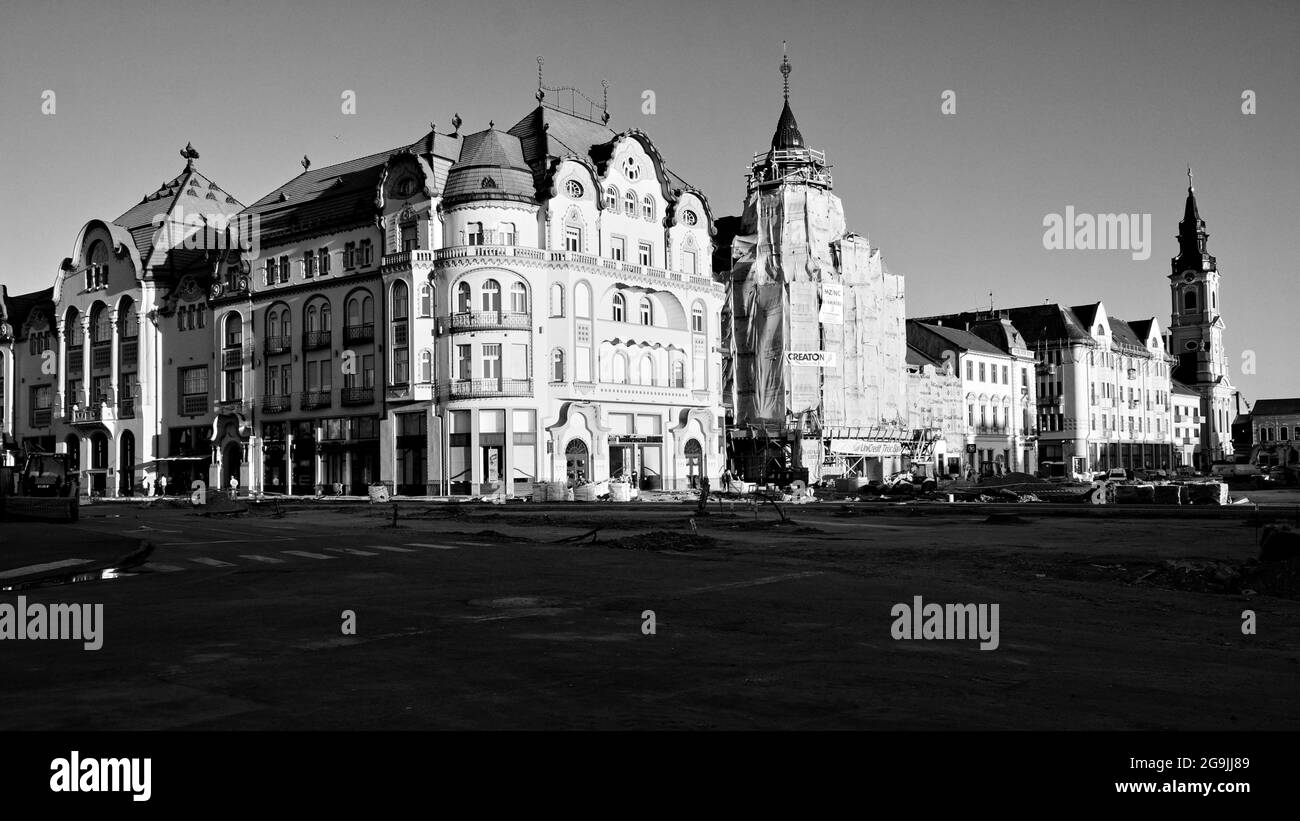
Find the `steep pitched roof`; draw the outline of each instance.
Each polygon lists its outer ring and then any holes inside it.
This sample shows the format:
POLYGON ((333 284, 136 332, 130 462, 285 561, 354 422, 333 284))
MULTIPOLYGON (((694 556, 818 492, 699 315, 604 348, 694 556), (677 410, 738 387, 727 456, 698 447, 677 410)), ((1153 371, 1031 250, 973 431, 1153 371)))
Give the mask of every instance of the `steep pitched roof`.
POLYGON ((126 229, 130 234, 139 253, 141 263, 146 266, 160 263, 162 259, 153 259, 159 218, 165 220, 173 215, 192 214, 234 216, 245 207, 213 181, 189 164, 186 168, 177 177, 165 182, 155 191, 144 196, 141 201, 114 219, 112 223, 126 229))
POLYGON ((1300 414, 1300 398, 1279 398, 1275 399, 1262 399, 1257 401, 1252 409, 1251 416, 1256 417, 1263 415, 1279 415, 1300 414))
POLYGON ((1171 394, 1175 394, 1199 397, 1199 393, 1182 382, 1175 379, 1171 381, 1171 394))
POLYGON ((908 320, 909 342, 916 345, 926 351, 937 349, 923 343, 920 336, 912 333, 912 326, 922 329, 930 334, 938 337, 961 350, 982 354, 999 355, 1005 356, 1005 353, 989 342, 970 332, 960 328, 936 324, 932 324, 908 320))
POLYGON ((15 336, 20 335, 32 309, 39 306, 49 306, 51 310, 51 319, 53 319, 53 286, 39 291, 23 294, 11 295, 5 290, 0 292, 4 299, 4 319, 12 326, 15 336))
POLYGON ((1118 343, 1140 348, 1147 348, 1146 339, 1137 337, 1127 322, 1113 317, 1108 317, 1109 325, 1113 341, 1118 343))
POLYGON ((775 150, 781 150, 806 147, 791 108, 786 100, 779 118, 776 130, 771 141, 771 148, 775 150))

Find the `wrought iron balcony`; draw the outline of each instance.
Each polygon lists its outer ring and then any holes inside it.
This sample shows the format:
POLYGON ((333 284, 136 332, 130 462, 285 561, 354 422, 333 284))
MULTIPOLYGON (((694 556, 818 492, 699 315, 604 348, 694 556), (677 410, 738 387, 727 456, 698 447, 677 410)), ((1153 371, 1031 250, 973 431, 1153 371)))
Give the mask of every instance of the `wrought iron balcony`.
POLYGON ((532 322, 530 313, 520 313, 496 311, 473 311, 453 314, 449 317, 449 325, 452 332, 500 329, 520 329, 525 330, 531 327, 532 322))
POLYGON ((287 353, 291 350, 291 338, 286 336, 268 336, 265 341, 265 354, 268 356, 287 353))
POLYGON ((327 330, 325 331, 311 331, 303 333, 303 348, 306 352, 330 347, 332 332, 327 330))
POLYGON ((265 395, 263 399, 261 407, 264 413, 278 413, 291 410, 291 395, 265 395))
POLYGON ((182 396, 181 409, 181 414, 187 416, 193 416, 206 414, 209 410, 209 403, 208 394, 198 394, 182 396))
POLYGON ((329 408, 332 404, 330 391, 318 391, 305 391, 300 394, 300 408, 303 410, 309 410, 323 408, 329 408))
POLYGON ((52 408, 39 408, 33 410, 32 417, 32 422, 33 426, 38 428, 50 426, 52 421, 52 408))
POLYGON ((351 387, 344 387, 341 393, 341 404, 344 406, 356 406, 372 404, 375 400, 375 389, 372 387, 367 388, 351 387))
POLYGON ((472 379, 470 380, 459 380, 441 384, 439 393, 453 399, 467 399, 497 397, 531 397, 533 393, 533 379, 472 379))
POLYGON ((374 338, 374 327, 373 323, 368 323, 364 324, 349 325, 344 328, 344 339, 346 344, 352 344, 369 342, 373 342, 374 338))

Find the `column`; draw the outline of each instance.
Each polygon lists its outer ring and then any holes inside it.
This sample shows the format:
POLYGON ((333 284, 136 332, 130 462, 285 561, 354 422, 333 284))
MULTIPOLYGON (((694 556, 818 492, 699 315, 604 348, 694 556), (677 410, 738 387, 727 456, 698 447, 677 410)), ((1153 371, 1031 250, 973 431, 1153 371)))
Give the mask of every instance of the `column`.
MULTIPOLYGON (((79 318, 83 325, 82 364, 82 384, 81 395, 74 400, 84 408, 88 408, 90 404, 90 393, 93 380, 91 374, 92 350, 93 346, 91 334, 91 325, 88 311, 79 318)), ((88 466, 83 463, 83 470, 88 466)))
POLYGON ((119 394, 119 381, 120 353, 119 349, 120 341, 120 332, 118 320, 118 308, 112 308, 109 313, 112 330, 111 333, 110 368, 110 387, 108 403, 111 409, 110 414, 104 418, 116 418, 117 405, 119 394))
MULTIPOLYGON (((66 412, 67 404, 66 398, 67 378, 67 342, 65 324, 59 320, 56 324, 56 330, 58 338, 58 353, 56 383, 54 394, 57 407, 54 416, 61 416, 66 412)), ((12 415, 6 417, 12 419, 12 415)))
POLYGON ((284 450, 285 468, 285 492, 287 496, 293 496, 293 447, 294 439, 292 422, 285 422, 285 446, 284 450))

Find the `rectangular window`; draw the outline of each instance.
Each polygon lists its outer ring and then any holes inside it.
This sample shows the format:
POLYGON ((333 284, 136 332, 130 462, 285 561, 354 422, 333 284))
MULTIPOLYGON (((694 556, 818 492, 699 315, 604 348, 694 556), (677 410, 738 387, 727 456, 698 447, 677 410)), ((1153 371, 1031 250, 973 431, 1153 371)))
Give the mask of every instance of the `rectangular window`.
POLYGON ((289 257, 286 255, 281 255, 279 259, 280 283, 288 282, 290 278, 290 268, 289 257))
POLYGON ((649 267, 653 265, 653 260, 652 245, 648 243, 643 242, 638 245, 638 264, 644 266, 649 267))
POLYGON ((393 379, 396 384, 406 384, 409 380, 409 348, 402 347, 393 349, 393 379))
POLYGON ((360 263, 360 267, 366 267, 371 265, 373 261, 373 249, 371 240, 367 239, 362 239, 359 248, 361 258, 360 263))
POLYGON ((693 251, 685 251, 683 255, 683 268, 686 273, 693 275, 698 274, 697 259, 697 254, 693 251))
POLYGON ((353 270, 356 266, 356 245, 353 241, 345 244, 343 255, 343 265, 345 270, 353 270))
POLYGON ((967 381, 973 381, 974 379, 973 362, 967 359, 966 363, 966 377, 967 381))
POLYGON ((373 389, 375 386, 375 356, 371 354, 363 356, 363 387, 373 389))
POLYGON ((304 252, 303 263, 303 272, 305 278, 311 278, 315 276, 315 256, 313 251, 309 250, 304 252))
POLYGON ((242 399, 242 381, 243 371, 225 371, 224 397, 226 401, 236 401, 242 399))
POLYGON ((466 230, 467 244, 471 246, 478 246, 484 244, 484 239, 483 224, 480 222, 471 222, 467 224, 466 230))
POLYGON ((988 381, 986 379, 986 363, 980 362, 978 367, 979 369, 979 381, 982 382, 988 381))
POLYGON ((1002 384, 1009 384, 1009 370, 1008 366, 1004 365, 1001 367, 1002 379, 1002 384))
POLYGON ((501 375, 501 345, 498 343, 487 343, 482 346, 482 354, 483 362, 482 375, 484 379, 499 379, 501 375))
POLYGON ((566 226, 565 231, 565 250, 571 252, 580 252, 582 243, 581 240, 581 229, 573 226, 566 226))
POLYGON ((180 369, 179 378, 182 395, 187 396, 208 394, 208 366, 198 366, 180 369))
POLYGON ((615 236, 611 238, 610 253, 610 258, 617 261, 623 261, 626 257, 626 240, 622 237, 615 236))
POLYGON ((276 259, 273 257, 266 260, 266 284, 271 285, 277 282, 278 275, 277 271, 278 267, 276 259))
POLYGON ((327 275, 330 271, 330 254, 328 248, 322 248, 317 251, 317 256, 319 272, 321 276, 327 275))
POLYGON ((467 380, 472 378, 472 372, 471 345, 465 344, 456 345, 457 353, 457 378, 460 380, 467 380))

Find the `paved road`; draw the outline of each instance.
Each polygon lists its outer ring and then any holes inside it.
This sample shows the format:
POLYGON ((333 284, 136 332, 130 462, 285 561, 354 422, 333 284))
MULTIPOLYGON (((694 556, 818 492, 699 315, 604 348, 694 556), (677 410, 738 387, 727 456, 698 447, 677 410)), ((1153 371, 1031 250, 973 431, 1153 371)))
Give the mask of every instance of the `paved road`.
POLYGON ((103 603, 104 647, 95 652, 61 641, 0 641, 0 729, 180 728, 1081 728, 1297 729, 1299 603, 1286 599, 1193 593, 1122 584, 1107 569, 1177 558, 1245 559, 1255 554, 1254 532, 1238 523, 1051 520, 1001 527, 958 516, 837 518, 831 510, 796 509, 794 526, 774 527, 771 511, 695 520, 713 545, 690 550, 687 511, 605 506, 575 513, 523 505, 453 517, 435 506, 391 529, 385 509, 295 510, 284 515, 210 519, 185 510, 87 510, 78 528, 116 537, 146 536, 158 547, 140 572, 114 580, 27 591, 29 601, 103 603), (972 641, 896 641, 891 636, 891 607, 920 595, 926 602, 999 603, 1001 642, 984 652, 972 641), (615 537, 666 532, 659 551, 606 547, 615 537), (601 526, 598 545, 555 543, 601 526), (1241 612, 1258 611, 1258 635, 1241 635, 1241 612), (642 633, 645 610, 655 611, 656 632, 642 633), (356 635, 341 630, 348 609, 356 616, 356 635))

